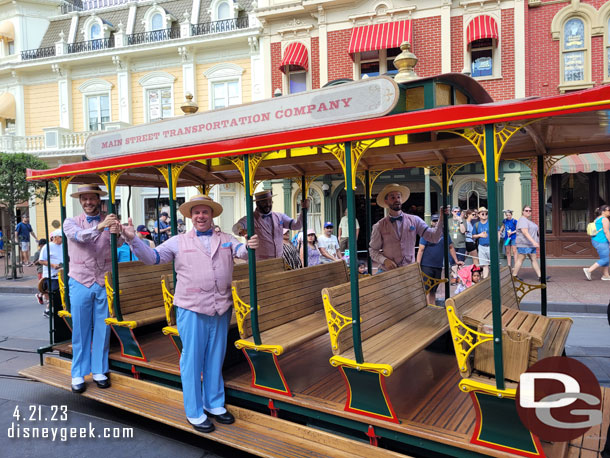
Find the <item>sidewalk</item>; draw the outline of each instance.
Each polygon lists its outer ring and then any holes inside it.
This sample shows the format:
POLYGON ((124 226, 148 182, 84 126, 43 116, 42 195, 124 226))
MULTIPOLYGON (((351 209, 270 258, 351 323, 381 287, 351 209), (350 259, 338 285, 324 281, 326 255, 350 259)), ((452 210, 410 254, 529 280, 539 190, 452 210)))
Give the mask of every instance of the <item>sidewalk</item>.
MULTIPOLYGON (((37 286, 39 281, 37 276, 36 267, 34 266, 23 268, 23 274, 18 273, 19 278, 12 280, 7 280, 4 275, 0 277, 0 293, 13 293, 34 294, 38 292, 37 286)), ((2 273, 4 273, 4 265, 2 265, 2 273)))

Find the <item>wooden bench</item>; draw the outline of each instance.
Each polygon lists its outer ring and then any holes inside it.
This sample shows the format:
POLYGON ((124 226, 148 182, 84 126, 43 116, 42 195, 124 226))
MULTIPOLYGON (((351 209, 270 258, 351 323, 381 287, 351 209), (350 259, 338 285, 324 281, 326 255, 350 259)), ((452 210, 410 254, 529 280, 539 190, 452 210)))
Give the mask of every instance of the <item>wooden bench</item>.
MULTIPOLYGON (((165 314, 167 325, 162 330, 163 334, 168 336, 180 356, 182 349, 182 344, 176 324, 173 296, 174 287, 173 282, 173 274, 171 275, 162 275, 161 282, 165 308, 165 314)), ((283 258, 274 258, 256 262, 257 275, 263 275, 282 272, 289 269, 288 265, 284 262, 283 258)), ((247 263, 234 264, 233 273, 233 281, 241 280, 249 278, 249 272, 247 263)), ((230 326, 236 326, 236 321, 235 314, 233 313, 231 320, 230 326)))
POLYGON ((385 384, 385 378, 391 376, 392 372, 449 330, 444 308, 427 304, 424 285, 418 264, 412 264, 359 280, 361 335, 363 362, 357 362, 353 342, 351 307, 351 291, 349 283, 329 288, 322 291, 333 356, 329 362, 340 370, 346 383, 347 399, 345 410, 397 423, 398 419, 391 404, 385 384))
POLYGON ((518 449, 537 457, 541 450, 541 444, 537 437, 524 428, 518 418, 515 401, 519 376, 531 365, 544 357, 561 355, 572 323, 571 318, 551 318, 519 310, 519 303, 525 294, 540 285, 529 285, 513 278, 506 267, 500 270, 503 368, 503 387, 497 388, 493 351, 492 308, 491 297, 491 279, 485 279, 446 301, 446 309, 459 370, 463 378, 459 384, 460 390, 470 394, 478 418, 470 442, 497 450, 511 451, 518 449), (499 430, 510 430, 511 434, 497 434, 499 430))
POLYGON ((118 263, 119 285, 120 290, 119 294, 120 310, 114 305, 114 296, 112 272, 106 272, 105 278, 110 317, 105 320, 107 325, 111 326, 121 345, 121 355, 125 357, 143 361, 148 361, 133 330, 148 325, 162 323, 165 319, 165 308, 163 294, 160 284, 162 275, 172 275, 172 264, 146 265, 139 261, 118 263), (119 311, 122 318, 119 320, 119 311))
POLYGON ((322 299, 320 291, 325 288, 343 283, 349 280, 347 267, 343 260, 311 267, 274 274, 257 276, 258 324, 261 344, 256 344, 252 336, 249 301, 251 297, 248 280, 234 281, 232 290, 238 327, 241 339, 235 342, 235 346, 242 350, 250 365, 252 372, 252 386, 265 390, 286 395, 292 395, 280 368, 278 356, 326 332, 322 299))

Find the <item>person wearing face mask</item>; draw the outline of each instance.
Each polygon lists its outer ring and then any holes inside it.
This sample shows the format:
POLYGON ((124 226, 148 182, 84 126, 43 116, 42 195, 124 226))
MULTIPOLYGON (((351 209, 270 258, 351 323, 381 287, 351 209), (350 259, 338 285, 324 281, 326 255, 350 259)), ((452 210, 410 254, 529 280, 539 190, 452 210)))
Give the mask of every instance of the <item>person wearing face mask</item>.
MULTIPOLYGON (((231 285, 233 270, 233 258, 248 259, 246 246, 231 235, 215 230, 213 219, 223 212, 222 206, 207 196, 197 195, 180 206, 179 210, 184 217, 192 219, 194 228, 186 233, 175 236, 153 249, 136 236, 132 221, 123 229, 123 235, 140 261, 148 265, 174 262, 177 278, 174 300, 178 330, 183 344, 180 366, 185 413, 188 421, 198 431, 209 433, 215 429, 211 419, 223 424, 234 423, 234 416, 225 409, 224 383, 222 373, 232 306, 231 285), (203 372, 203 386, 201 379, 203 372)), ((247 247, 257 250, 258 238, 255 234, 247 242, 247 247)))
MULTIPOLYGON (((271 191, 263 191, 254 194, 254 200, 256 207, 254 214, 254 231, 259 237, 259 247, 256 252, 256 261, 282 257, 283 253, 283 229, 298 230, 302 228, 303 214, 301 210, 297 221, 282 213, 272 211, 273 199, 273 195, 271 191)), ((241 236, 245 236, 247 232, 246 217, 244 216, 233 226, 232 230, 235 235, 241 236)), ((305 209, 309 208, 309 200, 305 199, 300 205, 305 209)))
MULTIPOLYGON (((94 381, 99 388, 109 388, 110 382, 106 375, 109 369, 108 362, 110 327, 106 325, 105 320, 108 316, 107 294, 105 288, 105 273, 111 270, 111 233, 121 234, 120 224, 116 215, 101 213, 101 197, 107 194, 96 185, 78 185, 78 190, 70 196, 78 199, 85 213, 73 218, 67 218, 63 223, 64 233, 68 242, 69 264, 69 291, 73 326, 72 339, 72 392, 81 393, 86 389, 84 377, 92 372, 94 381)), ((123 245, 123 238, 118 238, 117 246, 123 245)))
MULTIPOLYGON (((443 235, 444 218, 440 218, 438 225, 434 228, 428 226, 419 216, 402 213, 402 204, 407 201, 410 191, 408 187, 395 184, 389 184, 383 188, 377 197, 377 203, 380 207, 388 209, 388 216, 384 217, 373 226, 369 250, 372 259, 379 264, 379 271, 388 271, 415 262, 415 243, 417 235, 432 243, 437 243, 443 235)), ((449 208, 440 207, 439 214, 449 214, 449 208)))

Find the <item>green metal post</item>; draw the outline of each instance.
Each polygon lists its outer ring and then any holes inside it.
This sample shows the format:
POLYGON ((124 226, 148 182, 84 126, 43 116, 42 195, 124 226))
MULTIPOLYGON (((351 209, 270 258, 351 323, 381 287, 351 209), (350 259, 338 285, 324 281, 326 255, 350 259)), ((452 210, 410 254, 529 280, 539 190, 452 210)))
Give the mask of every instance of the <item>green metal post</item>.
POLYGON ((492 123, 485 126, 485 144, 486 178, 488 193, 488 218, 489 229, 488 233, 490 246, 490 267, 492 302, 492 314, 494 345, 494 357, 496 380, 496 387, 501 390, 505 388, 503 370, 502 331, 501 297, 500 284, 500 270, 498 250, 498 230, 497 197, 495 177, 495 149, 494 126, 492 123))
MULTIPOLYGON (((117 235, 112 233, 111 234, 111 254, 113 289, 113 306, 119 322, 123 320, 120 306, 118 270, 117 243, 117 235)), ((108 200, 108 210, 109 214, 113 214, 115 211, 114 199, 115 191, 115 186, 113 186, 112 181, 111 172, 107 173, 109 199, 108 200)))
POLYGON ((365 172, 365 206, 366 210, 365 215, 365 244, 367 256, 367 272, 372 275, 372 260, 369 254, 368 250, 370 241, 372 224, 371 205, 371 196, 370 177, 370 173, 368 169, 365 172))
MULTIPOLYGON (((308 267, 308 244, 307 229, 308 231, 307 222, 307 209, 302 206, 302 217, 303 225, 302 223, 303 240, 302 244, 303 254, 303 267, 308 267)), ((307 198, 306 181, 306 177, 303 175, 301 178, 302 201, 305 201, 307 198)))
POLYGON ((49 281, 48 286, 49 306, 51 314, 51 318, 49 320, 49 333, 50 345, 54 345, 53 332, 53 325, 54 321, 53 317, 55 312, 55 307, 51 285, 51 264, 50 245, 48 225, 48 221, 47 200, 49 188, 49 182, 45 180, 45 190, 43 204, 44 217, 45 235, 47 242, 45 248, 47 252, 47 269, 48 277, 49 281))
POLYGON ((447 282, 445 282, 445 299, 450 298, 450 275, 449 252, 448 216, 445 214, 444 209, 449 205, 447 164, 443 162, 441 167, 442 171, 442 199, 443 213, 438 216, 443 218, 443 243, 445 275, 447 282))
MULTIPOLYGON (((67 311, 71 312, 71 306, 69 292, 69 259, 67 241, 63 228, 63 225, 66 218, 66 210, 65 201, 66 197, 63 192, 62 179, 59 178, 60 209, 60 213, 62 236, 62 253, 64 262, 63 265, 63 274, 62 272, 64 287, 64 299, 67 311)), ((46 222, 46 215, 45 220, 46 222)))
MULTIPOLYGON (((546 248, 545 244, 546 240, 546 229, 545 225, 546 221, 545 206, 546 200, 545 196, 544 175, 544 157, 539 155, 537 158, 537 181, 538 193, 539 215, 539 239, 541 283, 545 285, 547 281, 546 258, 546 248)), ((547 315, 547 292, 546 288, 541 288, 541 314, 545 316, 547 315)))
MULTIPOLYGON (((173 184, 172 169, 172 165, 168 163, 168 190, 169 196, 170 214, 171 218, 170 222, 171 228, 171 232, 172 236, 177 235, 177 217, 176 204, 175 200, 176 198, 173 184)), ((172 262, 173 277, 174 285, 178 284, 177 283, 177 274, 175 268, 175 264, 176 263, 172 262)))
POLYGON ((156 200, 156 214, 157 234, 157 240, 154 244, 159 245, 160 244, 161 234, 159 230, 160 230, 160 201, 161 189, 162 188, 158 187, 158 192, 156 200))
MULTIPOLYGON (((250 299, 250 313, 252 334, 255 345, 260 345, 261 341, 258 323, 257 290, 256 271, 256 256, 254 250, 248 248, 248 267, 249 277, 250 299)), ((249 239, 254 233, 253 204, 251 189, 250 169, 249 164, 250 160, 248 155, 244 155, 244 168, 246 203, 247 233, 249 239)))
POLYGON ((359 300, 358 265, 357 254, 355 198, 353 187, 351 153, 351 142, 345 142, 345 173, 348 213, 348 241, 349 255, 351 296, 353 343, 355 358, 357 363, 360 364, 364 362, 363 358, 361 336, 359 300))
MULTIPOLYGON (((131 216, 130 211, 130 206, 131 200, 132 188, 130 184, 128 187, 128 196, 126 206, 127 215, 128 221, 131 216)), ((133 254, 130 248, 129 253, 129 260, 133 262, 133 254)))

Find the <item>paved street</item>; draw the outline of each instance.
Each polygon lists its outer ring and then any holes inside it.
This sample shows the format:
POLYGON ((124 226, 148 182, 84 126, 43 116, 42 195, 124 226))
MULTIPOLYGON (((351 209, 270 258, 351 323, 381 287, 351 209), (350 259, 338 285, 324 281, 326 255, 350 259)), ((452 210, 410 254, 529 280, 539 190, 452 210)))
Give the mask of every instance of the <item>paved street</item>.
POLYGON ((31 294, 0 294, 0 454, 3 458, 48 457, 76 458, 90 455, 94 447, 96 456, 129 457, 139 457, 176 456, 188 458, 205 457, 235 457, 235 450, 170 427, 155 422, 42 383, 27 380, 18 375, 19 370, 39 363, 37 348, 48 344, 48 320, 42 316, 42 308, 31 294), (39 405, 43 417, 51 418, 53 406, 67 406, 67 421, 38 421, 35 426, 54 428, 60 427, 93 427, 97 433, 107 428, 133 427, 133 438, 123 439, 83 438, 62 440, 59 432, 55 439, 49 438, 28 439, 16 436, 19 429, 14 414, 17 406, 22 416, 36 413, 39 405))

